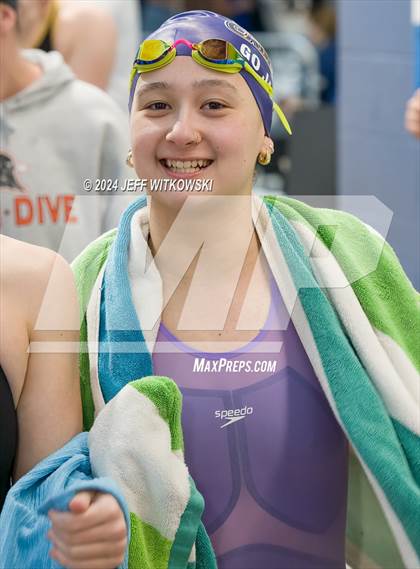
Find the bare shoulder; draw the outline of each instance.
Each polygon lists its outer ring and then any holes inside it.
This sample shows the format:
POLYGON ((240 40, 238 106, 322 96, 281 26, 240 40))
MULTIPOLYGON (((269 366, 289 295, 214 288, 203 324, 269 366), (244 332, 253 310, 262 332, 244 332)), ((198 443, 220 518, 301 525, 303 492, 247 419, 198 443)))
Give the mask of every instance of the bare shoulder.
POLYGON ((49 297, 51 302, 56 302, 58 297, 68 298, 72 304, 76 304, 74 278, 70 266, 60 255, 48 249, 23 242, 1 235, 0 240, 0 263, 1 267, 0 286, 0 295, 3 306, 7 306, 7 313, 17 317, 26 324, 28 331, 32 329, 39 315, 41 307, 49 297))
POLYGON ((44 288, 53 269, 57 266, 57 270, 66 272, 71 270, 65 260, 56 253, 46 248, 37 246, 2 235, 0 235, 0 247, 1 281, 2 289, 6 288, 17 291, 44 288))
POLYGON ((113 24, 113 19, 109 11, 97 4, 90 2, 88 3, 75 0, 67 0, 60 3, 59 22, 71 25, 79 25, 85 23, 89 25, 106 25, 110 23, 113 24))
POLYGON ((45 248, 26 243, 0 234, 0 247, 1 279, 2 284, 15 285, 19 283, 22 278, 31 278, 31 285, 35 284, 48 270, 52 265, 54 261, 55 253, 45 248))
POLYGON ((75 40, 86 35, 86 33, 95 37, 101 37, 106 43, 107 39, 107 34, 115 34, 116 28, 112 15, 105 9, 97 5, 90 3, 80 2, 73 0, 67 0, 60 3, 60 9, 56 24, 57 28, 55 33, 57 46, 60 52, 62 47, 67 51, 69 50, 69 44, 75 42, 75 40))

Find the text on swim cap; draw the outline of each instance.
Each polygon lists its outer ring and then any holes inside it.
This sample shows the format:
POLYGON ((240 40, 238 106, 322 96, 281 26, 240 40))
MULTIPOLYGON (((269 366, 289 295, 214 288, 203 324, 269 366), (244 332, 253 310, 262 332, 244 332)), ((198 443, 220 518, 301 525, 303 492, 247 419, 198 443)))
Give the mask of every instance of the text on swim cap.
MULTIPOLYGON (((260 71, 261 65, 261 61, 257 54, 252 52, 248 45, 243 43, 240 47, 240 52, 243 57, 248 61, 256 72, 260 71)), ((263 77, 267 83, 271 84, 270 78, 268 72, 263 77)))

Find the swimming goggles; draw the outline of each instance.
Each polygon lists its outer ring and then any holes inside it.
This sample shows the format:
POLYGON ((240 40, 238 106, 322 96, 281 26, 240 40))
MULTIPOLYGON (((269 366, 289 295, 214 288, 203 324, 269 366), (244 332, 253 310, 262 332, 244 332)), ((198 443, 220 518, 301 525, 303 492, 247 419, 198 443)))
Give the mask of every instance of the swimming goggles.
POLYGON ((159 69, 171 63, 176 56, 176 46, 181 43, 187 45, 191 50, 191 55, 194 61, 203 66, 211 69, 227 73, 237 73, 244 69, 250 74, 267 93, 271 99, 275 110, 286 131, 291 135, 291 129, 286 117, 280 107, 273 99, 273 87, 256 72, 235 47, 229 41, 218 39, 208 39, 194 45, 185 39, 179 39, 170 44, 163 40, 151 39, 145 41, 140 45, 130 76, 130 87, 136 74, 159 69))

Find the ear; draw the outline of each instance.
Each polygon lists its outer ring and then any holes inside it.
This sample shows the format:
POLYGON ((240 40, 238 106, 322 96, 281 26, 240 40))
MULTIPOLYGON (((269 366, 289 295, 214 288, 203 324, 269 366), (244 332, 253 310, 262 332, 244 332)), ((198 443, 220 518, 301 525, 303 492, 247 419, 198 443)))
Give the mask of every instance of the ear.
POLYGON ((0 2, 0 33, 2 36, 7 34, 16 27, 17 15, 15 10, 6 4, 0 2))
POLYGON ((273 140, 269 137, 264 135, 264 139, 260 152, 266 154, 273 154, 274 150, 274 145, 273 140))

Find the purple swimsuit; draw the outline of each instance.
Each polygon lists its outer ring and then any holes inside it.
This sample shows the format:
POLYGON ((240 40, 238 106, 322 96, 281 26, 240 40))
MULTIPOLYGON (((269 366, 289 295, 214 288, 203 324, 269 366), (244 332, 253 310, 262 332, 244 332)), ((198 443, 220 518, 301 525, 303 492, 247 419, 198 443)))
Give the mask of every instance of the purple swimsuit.
POLYGON ((347 483, 347 445, 345 437, 329 406, 275 284, 273 284, 269 316, 263 330, 246 347, 231 353, 201 353, 179 342, 162 324, 158 334, 156 350, 153 356, 154 374, 172 377, 183 393, 183 426, 186 462, 192 476, 206 503, 203 521, 213 544, 220 569, 344 569, 347 483))

